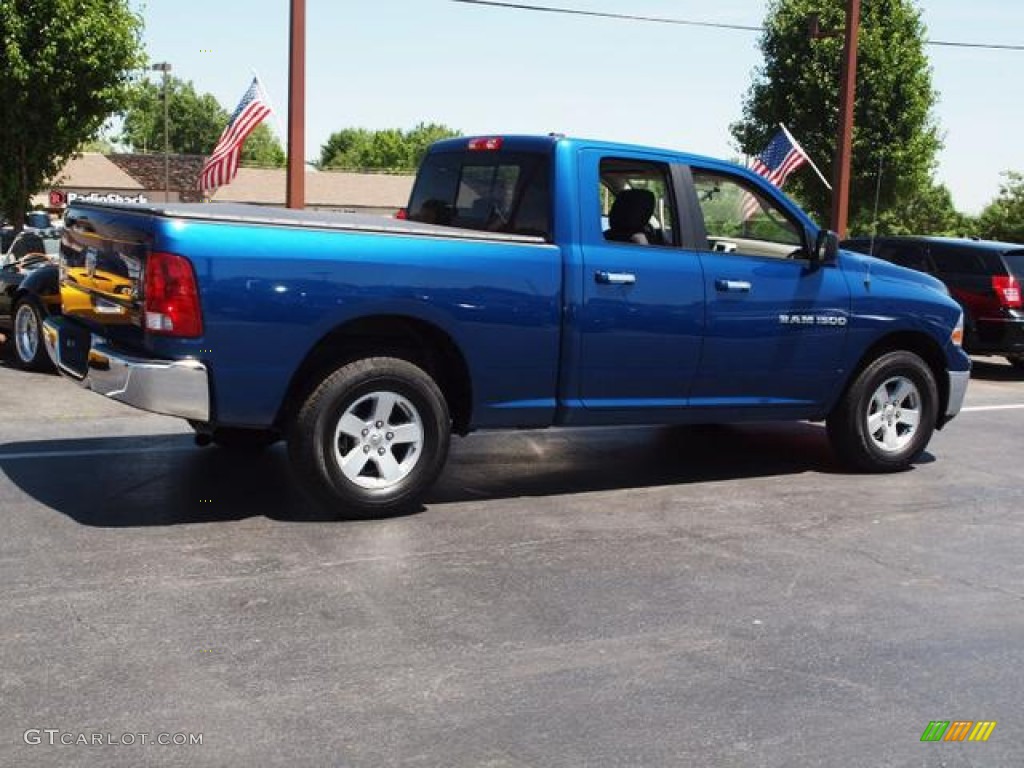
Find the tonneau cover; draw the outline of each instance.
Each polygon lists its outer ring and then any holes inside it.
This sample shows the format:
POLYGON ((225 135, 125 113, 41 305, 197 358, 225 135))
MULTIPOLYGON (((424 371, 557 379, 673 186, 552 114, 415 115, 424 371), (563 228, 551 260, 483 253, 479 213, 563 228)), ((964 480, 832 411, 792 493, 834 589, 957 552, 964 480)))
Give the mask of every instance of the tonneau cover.
POLYGON ((75 201, 71 207, 78 209, 115 209, 169 218, 308 228, 329 229, 387 234, 532 243, 544 243, 544 238, 526 235, 498 233, 429 224, 374 215, 250 205, 235 203, 143 203, 91 202, 75 201))

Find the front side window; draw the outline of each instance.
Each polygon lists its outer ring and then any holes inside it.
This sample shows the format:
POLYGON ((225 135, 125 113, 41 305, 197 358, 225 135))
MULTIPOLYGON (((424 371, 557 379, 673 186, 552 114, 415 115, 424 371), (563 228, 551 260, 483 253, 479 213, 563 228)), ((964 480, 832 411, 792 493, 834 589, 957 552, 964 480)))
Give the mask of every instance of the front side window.
POLYGON ((706 249, 711 251, 730 252, 774 258, 804 258, 802 228, 770 198, 764 195, 755 187, 738 178, 717 172, 693 168, 694 184, 707 235, 706 249))
POLYGON ((602 229, 605 240, 640 245, 675 245, 678 239, 668 166, 662 163, 616 158, 601 159, 599 200, 602 229))
POLYGON ((419 171, 408 209, 408 218, 413 221, 486 231, 528 235, 550 238, 550 193, 549 164, 547 156, 538 153, 490 152, 435 152, 426 157, 419 171))

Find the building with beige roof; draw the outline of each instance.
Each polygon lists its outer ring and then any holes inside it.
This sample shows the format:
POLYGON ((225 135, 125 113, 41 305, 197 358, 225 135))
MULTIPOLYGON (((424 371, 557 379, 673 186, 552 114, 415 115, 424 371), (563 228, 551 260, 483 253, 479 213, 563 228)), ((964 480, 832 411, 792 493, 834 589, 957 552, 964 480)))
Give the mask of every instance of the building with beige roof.
MULTIPOLYGON (((58 214, 75 195, 95 199, 196 202, 203 200, 195 185, 204 159, 198 156, 171 155, 166 166, 163 154, 103 154, 87 153, 70 160, 47 190, 33 198, 33 205, 58 214)), ((307 168, 305 179, 305 202, 307 208, 337 210, 391 215, 408 202, 414 175, 357 172, 323 171, 307 168)), ((232 183, 218 189, 212 197, 212 201, 284 206, 286 198, 286 169, 241 167, 232 183)))

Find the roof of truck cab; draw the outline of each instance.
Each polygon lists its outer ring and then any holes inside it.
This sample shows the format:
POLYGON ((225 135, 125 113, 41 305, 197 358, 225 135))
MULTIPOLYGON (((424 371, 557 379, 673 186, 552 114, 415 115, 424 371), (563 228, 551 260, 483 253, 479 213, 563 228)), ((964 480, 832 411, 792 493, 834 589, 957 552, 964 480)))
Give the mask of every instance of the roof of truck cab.
POLYGON ((585 149, 595 149, 614 152, 647 152, 672 156, 683 162, 695 161, 703 164, 726 165, 740 167, 735 163, 729 161, 668 148, 567 136, 554 133, 545 135, 514 135, 492 134, 460 137, 438 141, 431 145, 430 153, 445 152, 466 151, 470 141, 488 139, 502 139, 501 151, 547 151, 558 144, 585 149))

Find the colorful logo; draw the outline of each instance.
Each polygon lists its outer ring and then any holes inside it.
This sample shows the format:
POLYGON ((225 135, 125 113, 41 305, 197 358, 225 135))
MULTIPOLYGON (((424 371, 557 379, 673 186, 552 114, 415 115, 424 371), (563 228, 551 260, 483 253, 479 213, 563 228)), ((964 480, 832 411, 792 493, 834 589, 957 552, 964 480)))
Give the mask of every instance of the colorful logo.
POLYGON ((943 741, 952 742, 975 741, 983 742, 988 740, 997 725, 997 721, 930 721, 920 739, 923 742, 932 742, 943 741))

